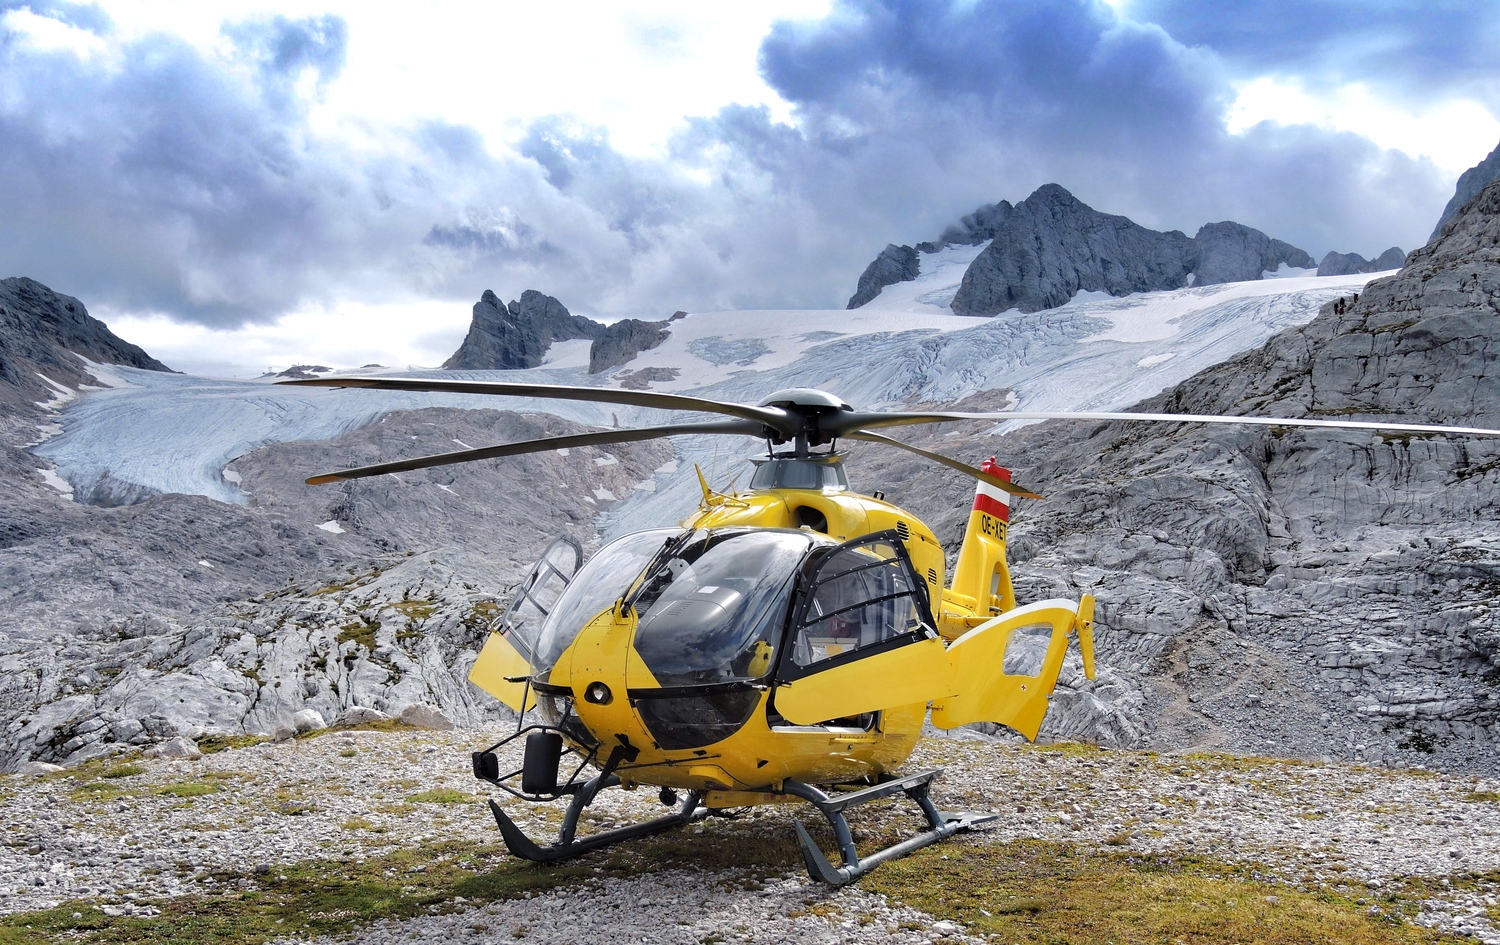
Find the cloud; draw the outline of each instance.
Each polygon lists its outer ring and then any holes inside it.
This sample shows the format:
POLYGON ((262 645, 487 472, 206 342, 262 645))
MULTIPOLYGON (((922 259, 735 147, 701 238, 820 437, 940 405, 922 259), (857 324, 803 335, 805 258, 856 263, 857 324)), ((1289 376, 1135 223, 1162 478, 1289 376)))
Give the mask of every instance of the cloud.
POLYGON ((1500 47, 1500 21, 1492 4, 1454 0, 1415 2, 1408 0, 1269 0, 1252 4, 1207 4, 1185 0, 1134 0, 1126 8, 1129 16, 1157 23, 1182 42, 1209 47, 1238 70, 1254 73, 1295 73, 1309 81, 1336 84, 1357 82, 1375 85, 1393 97, 1423 101, 1459 94, 1485 101, 1492 113, 1500 117, 1500 82, 1496 81, 1495 50, 1500 47))
MULTIPOLYGON (((448 298, 466 308, 487 287, 509 298, 535 287, 594 317, 661 317, 675 310, 840 306, 866 262, 887 243, 926 240, 982 203, 1021 199, 1042 183, 1057 181, 1094 206, 1156 227, 1195 230, 1201 223, 1234 218, 1317 253, 1333 248, 1372 256, 1395 241, 1408 249, 1425 237, 1453 186, 1429 164, 1378 147, 1358 135, 1267 123, 1230 135, 1223 121, 1251 44, 1200 33, 1191 16, 1165 7, 1159 24, 1091 1, 847 0, 822 20, 778 24, 762 43, 759 67, 796 119, 782 123, 764 106, 731 105, 690 120, 660 156, 626 156, 611 145, 608 131, 560 114, 532 122, 511 142, 487 139, 472 128, 434 120, 395 127, 330 119, 323 107, 357 37, 337 17, 263 17, 229 25, 212 51, 160 33, 121 39, 93 6, 28 4, 26 14, 93 38, 101 48, 34 42, 9 14, 0 15, 0 265, 116 311, 156 312, 214 327, 268 322, 287 312, 413 298, 448 298)), ((1314 56, 1287 38, 1288 57, 1314 56)))

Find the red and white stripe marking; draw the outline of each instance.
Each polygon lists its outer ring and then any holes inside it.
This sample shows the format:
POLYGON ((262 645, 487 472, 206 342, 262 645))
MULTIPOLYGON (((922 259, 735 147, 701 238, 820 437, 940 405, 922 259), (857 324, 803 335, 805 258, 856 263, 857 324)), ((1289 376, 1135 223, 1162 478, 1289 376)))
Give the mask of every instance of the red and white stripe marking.
MULTIPOLYGON (((1008 493, 981 481, 976 488, 976 495, 973 508, 988 514, 1002 522, 1008 522, 1009 510, 1008 493)), ((1007 482, 1011 482, 1011 471, 998 465, 994 456, 981 463, 981 471, 995 476, 1007 482)))

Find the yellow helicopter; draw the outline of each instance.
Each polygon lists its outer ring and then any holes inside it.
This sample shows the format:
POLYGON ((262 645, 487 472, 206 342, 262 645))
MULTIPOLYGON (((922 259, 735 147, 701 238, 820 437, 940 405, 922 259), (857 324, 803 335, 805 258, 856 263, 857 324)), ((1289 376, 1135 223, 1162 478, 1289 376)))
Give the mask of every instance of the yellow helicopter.
POLYGON ((387 463, 312 477, 310 485, 555 449, 616 444, 686 434, 738 434, 764 439, 768 448, 744 492, 716 493, 699 474, 703 503, 680 526, 630 533, 602 547, 587 562, 570 539, 554 541, 513 594, 471 670, 470 681, 517 712, 517 731, 472 757, 474 775, 527 802, 570 801, 557 840, 546 847, 528 838, 493 799, 489 805, 511 853, 535 861, 554 861, 682 825, 716 811, 805 800, 825 817, 838 843, 839 866, 832 863, 799 820, 795 825, 809 873, 828 884, 843 885, 879 864, 991 819, 994 815, 940 812, 928 793, 942 769, 900 774, 928 718, 942 730, 984 721, 1036 738, 1074 637, 1086 676, 1094 678, 1093 597, 1017 605, 1005 554, 1010 497, 1041 499, 991 459, 977 468, 871 431, 884 427, 950 421, 1072 418, 1252 424, 1496 435, 1500 431, 1395 423, 1103 412, 859 412, 828 391, 800 388, 777 391, 753 406, 657 392, 477 381, 342 377, 292 381, 288 384, 565 399, 726 415, 729 419, 567 435, 387 463), (836 446, 841 438, 899 447, 974 477, 978 488, 950 583, 942 546, 927 525, 880 496, 852 492, 836 446), (908 796, 927 818, 925 832, 861 857, 843 812, 895 794, 908 796), (670 815, 579 837, 579 817, 604 788, 653 786, 670 815), (522 769, 502 773, 496 748, 525 737, 522 769), (1042 653, 1018 654, 1017 642, 1042 636, 1042 653), (562 778, 564 754, 578 760, 562 778))

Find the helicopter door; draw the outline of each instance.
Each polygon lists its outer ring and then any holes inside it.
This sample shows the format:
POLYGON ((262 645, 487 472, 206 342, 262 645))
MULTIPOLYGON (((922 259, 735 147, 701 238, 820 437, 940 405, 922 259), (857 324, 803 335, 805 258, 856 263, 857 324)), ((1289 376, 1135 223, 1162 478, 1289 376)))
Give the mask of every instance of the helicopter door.
POLYGON ((531 708, 535 701, 529 696, 526 683, 513 680, 531 675, 540 631, 543 623, 581 564, 582 552, 577 542, 565 535, 552 542, 516 589, 499 616, 492 624, 488 639, 469 675, 470 681, 518 712, 531 708))
POLYGON ((902 542, 893 530, 851 540, 830 551, 816 566, 798 599, 780 666, 774 706, 782 718, 802 726, 947 697, 956 693, 953 670, 942 641, 931 626, 924 582, 917 578, 902 542))

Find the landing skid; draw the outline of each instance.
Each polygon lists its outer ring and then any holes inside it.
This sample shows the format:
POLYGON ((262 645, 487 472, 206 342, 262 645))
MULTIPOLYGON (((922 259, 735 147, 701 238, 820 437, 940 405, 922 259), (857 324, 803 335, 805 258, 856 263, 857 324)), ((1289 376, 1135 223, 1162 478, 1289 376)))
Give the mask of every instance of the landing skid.
POLYGON ((884 861, 899 857, 939 841, 955 833, 997 819, 993 814, 941 812, 935 807, 929 795, 930 784, 941 772, 941 768, 890 780, 868 788, 833 796, 811 785, 789 779, 784 782, 784 792, 805 799, 822 813, 832 829, 840 849, 842 864, 834 868, 800 820, 794 821, 805 862, 811 877, 833 886, 846 885, 884 861), (860 859, 843 811, 902 792, 919 805, 931 828, 927 831, 860 859))
POLYGON ((494 800, 488 803, 501 831, 504 842, 513 855, 536 862, 556 862, 619 842, 646 836, 687 824, 708 815, 708 809, 700 806, 701 796, 700 792, 689 792, 682 804, 674 813, 642 823, 617 828, 579 838, 576 834, 580 815, 601 789, 620 784, 619 778, 612 775, 600 775, 582 785, 573 795, 556 842, 548 847, 540 846, 525 835, 494 800))
MULTIPOLYGON (((966 829, 996 819, 993 814, 939 812, 929 797, 929 785, 941 772, 936 769, 833 796, 816 787, 790 779, 784 782, 783 793, 805 799, 822 813, 832 829, 839 846, 842 862, 837 868, 824 855, 800 820, 794 821, 804 859, 811 877, 833 886, 844 886, 884 861, 910 853, 966 829), (919 805, 931 829, 862 858, 858 855, 843 811, 902 792, 919 805)), ((691 823, 708 815, 710 810, 701 806, 701 792, 689 792, 679 808, 671 814, 641 823, 620 827, 579 838, 576 831, 582 811, 590 805, 600 790, 621 783, 614 775, 601 775, 579 786, 572 796, 556 843, 544 847, 530 840, 494 800, 488 803, 511 854, 535 862, 553 863, 626 840, 639 838, 691 823)))

